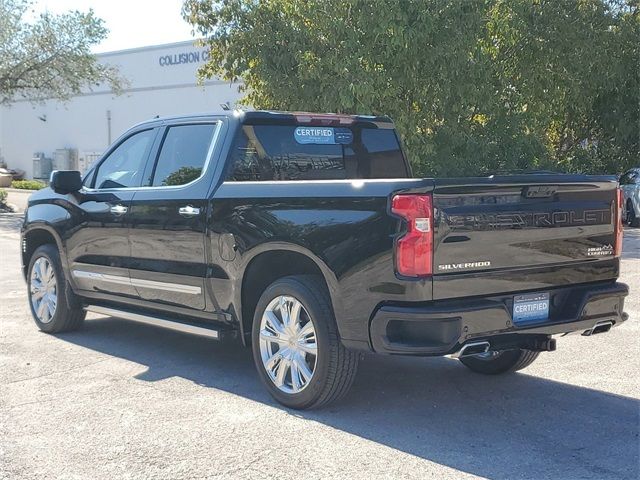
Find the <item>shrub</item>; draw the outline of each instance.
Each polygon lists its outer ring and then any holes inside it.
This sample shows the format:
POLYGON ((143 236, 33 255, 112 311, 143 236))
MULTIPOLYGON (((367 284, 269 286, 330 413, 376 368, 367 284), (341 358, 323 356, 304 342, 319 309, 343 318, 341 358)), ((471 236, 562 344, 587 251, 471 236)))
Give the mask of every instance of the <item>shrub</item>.
POLYGON ((11 183, 12 188, 30 190, 39 190, 46 187, 45 183, 35 180, 15 180, 11 183))
POLYGON ((242 79, 243 103, 262 109, 390 115, 403 139, 415 176, 466 176, 518 170, 548 170, 590 173, 612 173, 636 166, 639 152, 640 86, 639 64, 640 8, 638 0, 501 0, 421 0, 411 1, 373 0, 257 1, 239 0, 183 0, 182 15, 206 41, 208 48, 207 62, 199 67, 200 78, 242 79))
POLYGON ((0 190, 0 206, 1 206, 5 205, 7 196, 7 192, 5 190, 1 189, 0 190))

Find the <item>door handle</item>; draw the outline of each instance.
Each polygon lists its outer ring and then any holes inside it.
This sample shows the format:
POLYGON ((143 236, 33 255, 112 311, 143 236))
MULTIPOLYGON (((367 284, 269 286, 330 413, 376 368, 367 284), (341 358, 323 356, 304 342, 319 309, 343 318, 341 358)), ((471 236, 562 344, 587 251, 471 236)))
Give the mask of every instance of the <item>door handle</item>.
POLYGON ((128 210, 129 209, 125 206, 119 204, 114 206, 110 207, 110 212, 115 215, 118 216, 124 215, 128 210))
POLYGON ((200 214, 200 209, 195 207, 190 206, 192 205, 186 205, 188 206, 181 207, 178 211, 180 215, 187 218, 196 216, 200 214))

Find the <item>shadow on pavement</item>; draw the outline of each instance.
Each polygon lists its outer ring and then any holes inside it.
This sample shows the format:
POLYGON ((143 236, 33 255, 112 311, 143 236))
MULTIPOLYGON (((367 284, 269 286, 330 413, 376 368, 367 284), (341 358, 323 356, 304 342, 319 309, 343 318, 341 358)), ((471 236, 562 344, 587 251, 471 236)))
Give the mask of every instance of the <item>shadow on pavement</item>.
POLYGON ((2 231, 9 232, 19 232, 21 226, 23 222, 24 216, 23 214, 13 213, 0 213, 0 234, 2 231))
POLYGON ((623 234, 623 252, 622 259, 640 259, 640 228, 636 228, 626 227, 623 234))
MULTIPOLYGON (((341 403, 320 411, 290 413, 451 468, 492 479, 532 478, 639 478, 638 432, 640 404, 634 399, 535 377, 523 373, 499 377, 476 376, 452 360, 365 356, 352 391, 341 403)), ((89 320, 82 331, 59 335, 59 339, 147 366, 147 371, 136 378, 150 382, 172 377, 181 377, 207 388, 215 388, 278 408, 282 408, 269 397, 255 373, 250 350, 241 348, 238 344, 221 344, 205 339, 112 318, 89 320)), ((624 259, 640 258, 640 229, 625 228, 624 259)), ((22 216, 0 214, 0 233, 16 233, 22 222, 22 216)), ((593 365, 605 374, 605 368, 593 365)))
MULTIPOLYGON (((324 410, 307 412, 288 411, 293 415, 312 420, 416 456, 469 473, 489 478, 638 478, 638 439, 639 403, 634 399, 530 376, 523 373, 499 377, 490 377, 473 374, 453 360, 368 356, 364 357, 353 389, 343 401, 324 410)), ((220 344, 206 339, 107 317, 87 322, 84 330, 58 336, 63 340, 144 365, 149 369, 136 378, 151 382, 177 375, 204 387, 219 389, 279 408, 262 387, 254 368, 250 350, 235 344, 220 344)))

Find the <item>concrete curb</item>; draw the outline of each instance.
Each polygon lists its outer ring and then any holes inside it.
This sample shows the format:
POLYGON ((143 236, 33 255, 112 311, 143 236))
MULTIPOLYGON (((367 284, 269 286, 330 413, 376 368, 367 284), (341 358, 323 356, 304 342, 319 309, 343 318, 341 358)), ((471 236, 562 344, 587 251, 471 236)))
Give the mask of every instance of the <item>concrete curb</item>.
POLYGON ((20 189, 18 189, 10 187, 0 187, 0 189, 7 191, 5 192, 10 192, 23 193, 21 192, 28 193, 32 193, 37 191, 39 190, 20 189))
POLYGON ((17 212, 22 212, 27 209, 28 202, 28 198, 35 192, 34 190, 14 189, 4 189, 8 193, 6 203, 11 205, 15 207, 17 212))

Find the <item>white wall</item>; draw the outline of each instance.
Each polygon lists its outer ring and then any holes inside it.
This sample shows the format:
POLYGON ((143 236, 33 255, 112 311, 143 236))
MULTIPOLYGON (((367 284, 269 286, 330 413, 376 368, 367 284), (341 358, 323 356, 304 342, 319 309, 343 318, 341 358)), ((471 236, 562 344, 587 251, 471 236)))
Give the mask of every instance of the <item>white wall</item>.
POLYGON ((54 150, 61 148, 73 148, 79 151, 103 151, 108 145, 107 110, 111 115, 111 142, 132 125, 158 115, 162 116, 180 114, 219 111, 221 103, 235 104, 239 98, 238 85, 217 81, 209 81, 203 86, 196 86, 196 71, 206 55, 203 49, 193 47, 190 41, 177 44, 165 45, 97 55, 101 61, 119 66, 121 74, 129 80, 130 84, 122 95, 116 97, 104 87, 99 87, 94 91, 73 98, 65 104, 55 101, 48 101, 41 105, 35 105, 22 101, 0 108, 0 155, 10 167, 25 170, 28 177, 32 177, 32 157, 34 152, 44 152, 46 156, 53 157, 54 150), (166 64, 181 59, 189 63, 166 64), (46 118, 45 122, 38 117, 46 118))

